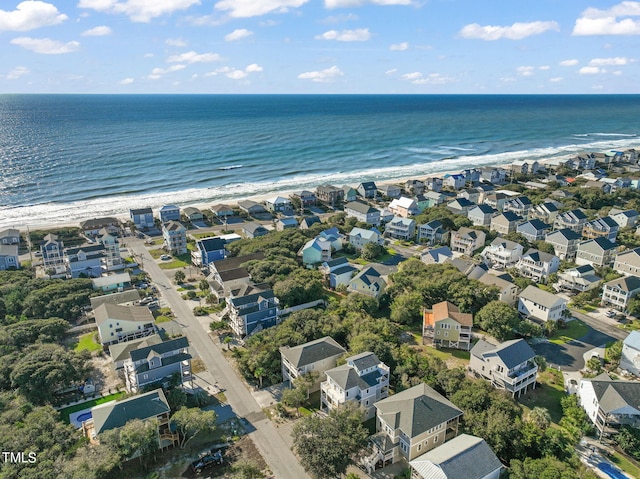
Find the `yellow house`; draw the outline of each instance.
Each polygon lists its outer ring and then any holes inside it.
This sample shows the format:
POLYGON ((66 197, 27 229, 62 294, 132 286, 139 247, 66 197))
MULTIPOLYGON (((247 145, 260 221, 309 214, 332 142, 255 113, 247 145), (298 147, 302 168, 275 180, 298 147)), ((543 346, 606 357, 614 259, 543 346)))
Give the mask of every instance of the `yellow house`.
POLYGON ((436 347, 445 347, 469 350, 471 342, 471 330, 473 323, 473 315, 466 313, 461 313, 457 307, 448 301, 444 301, 433 305, 432 310, 424 310, 423 317, 423 341, 430 343, 436 347))

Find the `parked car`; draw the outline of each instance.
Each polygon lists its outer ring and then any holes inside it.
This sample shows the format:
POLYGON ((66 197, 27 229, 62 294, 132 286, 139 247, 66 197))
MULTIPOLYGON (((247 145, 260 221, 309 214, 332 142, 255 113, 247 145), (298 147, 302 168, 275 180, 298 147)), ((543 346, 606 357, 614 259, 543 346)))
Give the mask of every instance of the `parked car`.
POLYGON ((617 314, 617 312, 612 310, 610 310, 605 313, 605 315, 609 318, 614 318, 617 314))
POLYGON ((196 474, 200 474, 205 468, 210 467, 216 465, 221 465, 223 462, 223 457, 220 451, 213 452, 213 451, 204 455, 191 463, 191 468, 196 474))
POLYGON ((170 260, 172 259, 170 255, 164 254, 160 256, 160 259, 165 261, 170 260))

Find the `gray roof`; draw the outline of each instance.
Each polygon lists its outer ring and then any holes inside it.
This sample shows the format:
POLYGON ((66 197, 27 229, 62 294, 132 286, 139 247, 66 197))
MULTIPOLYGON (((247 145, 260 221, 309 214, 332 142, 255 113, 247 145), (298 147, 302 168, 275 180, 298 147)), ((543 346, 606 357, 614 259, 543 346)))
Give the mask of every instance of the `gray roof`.
POLYGON ((347 351, 331 337, 327 336, 317 340, 308 342, 294 347, 285 346, 280 348, 280 352, 294 367, 298 368, 303 367, 322 360, 338 355, 344 354, 347 351))
POLYGON ((362 214, 368 214, 377 211, 376 209, 365 203, 357 201, 353 201, 346 204, 345 206, 345 210, 348 209, 355 211, 362 214))
POLYGON ((140 300, 140 296, 137 289, 132 289, 125 291, 107 294, 90 298, 91 306, 94 310, 100 305, 104 303, 116 304, 120 304, 132 302, 140 300))
POLYGON ((632 331, 623 342, 625 346, 631 347, 635 349, 640 351, 640 331, 635 330, 637 331, 632 331))
POLYGON ((427 385, 423 383, 375 403, 378 417, 383 420, 394 429, 399 429, 411 438, 415 437, 436 426, 460 416, 464 413, 443 396, 427 385))
POLYGON ((540 262, 548 263, 553 260, 556 256, 552 254, 540 251, 536 249, 531 248, 522 256, 525 257, 530 256, 533 261, 540 262))
POLYGON ((568 228, 564 228, 552 232, 546 235, 545 241, 549 242, 550 240, 556 242, 561 240, 568 241, 576 241, 581 239, 581 235, 572 230, 568 228))
POLYGON ((175 339, 156 344, 149 345, 144 347, 138 348, 130 352, 131 360, 135 362, 147 358, 150 352, 154 352, 160 355, 165 354, 169 352, 187 348, 189 347, 189 341, 185 336, 175 339))
POLYGON ((513 250, 519 247, 523 247, 519 243, 509 240, 503 238, 499 236, 498 236, 491 242, 491 246, 502 246, 504 249, 509 250, 513 250))
POLYGON ((153 323, 154 319, 152 314, 148 307, 144 306, 124 306, 107 303, 103 303, 97 307, 94 311, 95 320, 98 325, 109 319, 138 322, 153 323))
POLYGON ((479 340, 471 350, 471 354, 481 359, 486 354, 497 355, 508 369, 510 369, 522 363, 535 357, 535 353, 524 339, 516 339, 504 342, 497 346, 491 344, 483 340, 479 340))
POLYGON ((10 245, 0 245, 0 256, 8 256, 17 257, 18 255, 18 246, 17 244, 14 244, 10 245))
POLYGON ((461 434, 440 447, 436 447, 410 462, 412 469, 418 473, 422 479, 482 479, 488 476, 493 472, 503 467, 500 461, 484 439, 466 434, 461 434))
POLYGON ((625 407, 630 406, 640 411, 640 382, 635 381, 613 380, 605 373, 602 374, 592 379, 583 379, 586 381, 590 381, 592 384, 601 409, 606 413, 614 412, 625 407))
POLYGON ((249 261, 254 260, 264 260, 264 252, 255 252, 247 255, 227 258, 222 260, 215 261, 210 265, 218 272, 220 272, 239 268, 243 264, 249 261))
POLYGON ((254 234, 259 231, 268 231, 265 227, 260 224, 253 222, 248 222, 243 225, 243 230, 250 233, 254 234))
POLYGON ((136 419, 144 420, 157 417, 159 415, 171 412, 170 408, 162 389, 157 389, 150 392, 119 401, 110 402, 96 406, 91 409, 96 434, 123 426, 129 421, 136 419))
POLYGON ((635 276, 626 276, 607 282, 605 286, 612 287, 616 287, 624 291, 629 292, 640 289, 640 278, 635 276))
POLYGON ((335 266, 348 264, 348 259, 345 257, 340 257, 325 262, 326 265, 330 268, 335 266))
POLYGON ((550 308, 556 305, 560 302, 567 302, 566 300, 552 293, 550 293, 530 284, 526 289, 521 292, 519 296, 522 298, 530 300, 535 303, 550 308))
POLYGON ((357 355, 352 356, 346 359, 348 364, 352 364, 358 371, 362 371, 369 368, 377 366, 381 362, 374 353, 370 352, 364 352, 357 355))
POLYGON ((347 390, 357 387, 362 391, 375 386, 378 384, 378 379, 383 375, 377 369, 370 373, 360 376, 353 368, 346 364, 345 364, 326 371, 326 375, 332 379, 339 387, 346 391, 347 390))
POLYGON ((136 349, 161 343, 163 341, 157 333, 149 336, 135 340, 114 344, 109 347, 109 354, 113 362, 122 361, 129 358, 130 352, 136 349))

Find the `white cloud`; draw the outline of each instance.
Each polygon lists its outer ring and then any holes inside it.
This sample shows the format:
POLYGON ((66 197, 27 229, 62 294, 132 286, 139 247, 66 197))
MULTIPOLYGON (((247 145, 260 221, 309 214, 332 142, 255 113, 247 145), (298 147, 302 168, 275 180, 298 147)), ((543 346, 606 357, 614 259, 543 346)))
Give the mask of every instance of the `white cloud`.
POLYGON ((346 8, 357 7, 362 6, 366 4, 371 4, 384 6, 387 5, 409 5, 413 2, 410 0, 325 0, 325 7, 329 9, 338 8, 346 8))
POLYGON ((534 69, 536 69, 532 66, 520 66, 516 68, 516 72, 521 76, 532 76, 534 73, 534 69))
POLYGON ((413 72, 411 73, 403 74, 402 77, 403 79, 408 80, 414 80, 422 77, 424 75, 420 72, 413 72))
POLYGON ((544 71, 550 70, 550 66, 548 65, 541 65, 543 66, 539 66, 538 69, 544 71))
POLYGON ((250 36, 253 35, 253 32, 249 30, 245 29, 237 29, 232 32, 228 34, 224 37, 225 41, 230 42, 239 40, 250 36))
POLYGON ((552 30, 559 31, 559 26, 557 22, 553 21, 536 21, 532 22, 524 23, 519 22, 509 26, 494 26, 488 25, 482 26, 476 23, 467 25, 458 33, 464 38, 471 39, 480 39, 490 41, 506 38, 506 39, 517 40, 523 39, 530 36, 541 34, 547 31, 552 30))
POLYGON ((106 36, 111 34, 112 33, 112 29, 110 27, 106 26, 96 26, 96 27, 86 30, 82 32, 82 36, 106 36))
POLYGON ((233 70, 225 74, 227 77, 235 80, 239 80, 244 78, 248 76, 248 73, 242 70, 233 70))
POLYGON ((613 6, 607 10, 602 10, 595 8, 589 8, 582 12, 581 16, 576 21, 572 34, 580 36, 589 35, 640 35, 640 21, 629 17, 633 17, 640 16, 640 2, 629 1, 625 1, 613 6))
POLYGON ((345 23, 345 22, 358 20, 358 16, 352 13, 342 14, 327 17, 319 21, 319 23, 326 24, 330 24, 345 23))
POLYGON ((134 79, 129 77, 129 78, 122 79, 119 83, 121 85, 128 85, 133 83, 134 81, 134 79))
POLYGON ((624 73, 622 71, 618 70, 611 73, 616 76, 620 76, 624 73))
POLYGON ((186 68, 186 65, 182 64, 172 65, 166 69, 158 67, 154 68, 147 78, 154 80, 158 79, 167 74, 173 72, 182 70, 186 68))
POLYGON ((15 10, 11 11, 0 10, 0 31, 27 31, 46 26, 56 25, 68 19, 68 16, 60 13, 54 5, 40 1, 25 1, 18 4, 15 10))
POLYGON ((285 13, 291 8, 297 8, 308 2, 308 0, 221 0, 216 3, 214 7, 215 9, 229 12, 229 16, 236 18, 244 18, 264 15, 272 12, 279 13, 285 13))
POLYGON ((360 41, 367 41, 372 37, 368 29, 369 28, 360 28, 362 29, 346 30, 338 31, 334 30, 330 30, 326 32, 321 35, 318 35, 314 38, 321 40, 333 40, 345 42, 360 41))
POLYGON ((626 65, 631 62, 630 60, 625 57, 614 57, 610 58, 598 58, 592 59, 589 63, 590 66, 606 66, 615 65, 617 66, 626 65))
POLYGON ((580 62, 576 59, 567 59, 569 60, 564 60, 560 62, 559 61, 559 65, 564 66, 575 66, 580 62))
POLYGON ((586 66, 579 69, 578 73, 582 75, 590 75, 602 73, 606 72, 607 71, 596 66, 586 66))
POLYGON ((250 73, 257 72, 261 72, 263 71, 263 67, 262 67, 257 64, 250 64, 245 68, 245 72, 250 73))
POLYGON ((148 23, 154 18, 164 15, 171 14, 176 11, 185 10, 194 5, 200 5, 200 0, 95 0, 80 0, 77 7, 91 9, 102 12, 117 14, 126 14, 133 22, 139 22, 148 23))
POLYGON ((169 38, 165 40, 165 44, 169 46, 180 47, 186 47, 188 44, 188 42, 180 38, 169 38))
POLYGON ((18 79, 23 76, 30 73, 29 69, 23 66, 18 66, 14 68, 6 75, 6 79, 12 80, 17 79, 18 79))
POLYGON ((403 43, 389 45, 391 46, 388 48, 392 51, 404 51, 408 49, 409 47, 409 43, 407 42, 401 42, 403 43))
POLYGON ((47 38, 18 37, 11 40, 11 44, 17 45, 36 53, 45 54, 63 54, 73 52, 78 50, 80 46, 80 43, 76 41, 72 41, 64 43, 47 38))
POLYGON ((202 53, 200 54, 194 51, 190 51, 181 54, 168 57, 166 61, 169 63, 185 63, 189 64, 198 63, 208 63, 216 61, 221 61, 222 57, 216 53, 202 53))
POLYGON ((314 82, 320 82, 324 83, 333 82, 336 78, 344 75, 344 73, 335 65, 331 67, 320 71, 315 71, 305 72, 298 75, 298 79, 308 79, 314 82))
POLYGON ((452 77, 447 76, 439 73, 432 73, 424 77, 413 80, 411 83, 419 85, 425 84, 440 85, 451 83, 457 81, 452 77))
POLYGON ((555 83, 563 81, 563 77, 554 77, 549 79, 550 82, 555 83))
POLYGON ((384 73, 387 75, 392 75, 396 73, 398 71, 397 68, 393 68, 393 69, 388 70, 384 73))

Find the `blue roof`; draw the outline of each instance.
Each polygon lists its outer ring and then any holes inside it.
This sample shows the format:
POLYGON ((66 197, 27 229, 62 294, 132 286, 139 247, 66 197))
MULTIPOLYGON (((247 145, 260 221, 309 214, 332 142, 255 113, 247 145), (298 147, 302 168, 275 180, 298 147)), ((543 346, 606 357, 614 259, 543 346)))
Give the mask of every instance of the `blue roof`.
POLYGON ((640 331, 632 331, 627 337, 624 341, 625 345, 634 348, 632 349, 640 350, 640 331))
POLYGON ((226 242, 220 238, 215 237, 213 238, 207 238, 199 240, 198 243, 201 249, 205 251, 212 251, 221 250, 225 248, 226 242))

